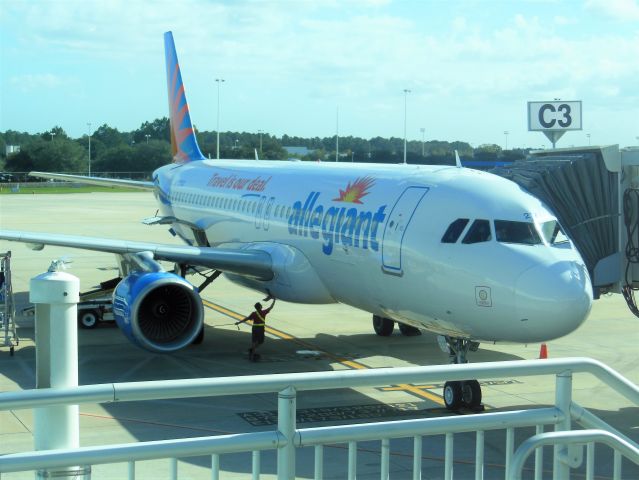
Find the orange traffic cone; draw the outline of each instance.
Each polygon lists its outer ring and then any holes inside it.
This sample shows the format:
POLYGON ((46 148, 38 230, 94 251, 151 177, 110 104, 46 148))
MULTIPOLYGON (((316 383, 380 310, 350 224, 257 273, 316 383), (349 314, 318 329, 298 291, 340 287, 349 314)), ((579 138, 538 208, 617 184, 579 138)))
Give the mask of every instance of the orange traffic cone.
POLYGON ((539 359, 547 359, 548 357, 547 345, 544 343, 542 343, 540 349, 539 359))

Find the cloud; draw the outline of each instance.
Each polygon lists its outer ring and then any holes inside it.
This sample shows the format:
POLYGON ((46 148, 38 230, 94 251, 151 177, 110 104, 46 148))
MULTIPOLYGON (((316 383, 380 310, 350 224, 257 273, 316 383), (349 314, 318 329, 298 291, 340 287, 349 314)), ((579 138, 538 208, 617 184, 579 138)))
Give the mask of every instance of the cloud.
MULTIPOLYGON (((594 11, 618 18, 637 18, 637 2, 588 0, 586 9, 529 8, 528 2, 515 2, 511 8, 462 8, 444 3, 394 3, 383 0, 337 1, 200 1, 196 0, 140 2, 125 0, 90 1, 7 2, 0 18, 2 40, 9 39, 13 48, 28 66, 19 72, 30 72, 28 59, 55 59, 57 66, 39 64, 39 69, 59 74, 31 74, 13 77, 10 84, 19 89, 61 88, 75 68, 85 72, 90 64, 101 68, 100 77, 132 80, 121 88, 140 89, 133 81, 142 76, 147 85, 161 85, 157 77, 163 74, 162 32, 173 30, 192 106, 210 105, 215 77, 225 78, 223 108, 231 94, 247 104, 262 102, 264 111, 278 111, 292 104, 300 109, 319 111, 339 105, 343 111, 368 110, 384 119, 403 102, 403 88, 409 88, 415 110, 434 112, 472 106, 477 109, 555 96, 585 98, 590 95, 637 106, 637 95, 628 100, 624 95, 639 77, 639 32, 625 23, 612 30, 594 11)), ((260 114, 255 105, 250 115, 260 114)))
POLYGON ((553 17, 554 24, 562 26, 571 25, 578 23, 576 18, 571 18, 559 15, 557 15, 553 17))
POLYGON ((588 0, 586 3, 586 7, 603 13, 615 19, 623 21, 639 21, 639 3, 635 0, 588 0))
POLYGON ((43 73, 39 74, 26 74, 9 77, 9 83, 14 87, 22 92, 26 93, 37 90, 48 89, 55 89, 67 84, 69 81, 57 75, 49 73, 43 73))

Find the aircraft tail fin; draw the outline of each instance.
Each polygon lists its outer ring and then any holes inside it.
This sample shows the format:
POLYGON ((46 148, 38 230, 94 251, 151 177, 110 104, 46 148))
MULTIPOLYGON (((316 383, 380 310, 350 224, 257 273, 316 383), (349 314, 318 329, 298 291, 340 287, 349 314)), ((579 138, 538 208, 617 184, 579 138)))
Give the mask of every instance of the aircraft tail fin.
POLYGON ((172 151, 174 163, 183 163, 205 159, 197 143, 189 111, 172 34, 170 31, 164 34, 167 80, 172 151))

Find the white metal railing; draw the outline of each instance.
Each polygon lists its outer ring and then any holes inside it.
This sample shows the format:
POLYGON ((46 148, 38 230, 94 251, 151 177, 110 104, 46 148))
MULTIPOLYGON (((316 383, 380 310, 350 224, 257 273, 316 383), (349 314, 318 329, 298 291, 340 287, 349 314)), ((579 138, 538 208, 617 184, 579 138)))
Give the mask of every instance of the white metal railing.
MULTIPOLYGON (((56 405, 134 401, 266 393, 278 393, 278 425, 275 431, 81 448, 17 453, 0 456, 0 473, 97 464, 129 462, 129 478, 134 478, 135 461, 164 458, 175 459, 207 454, 211 456, 212 478, 219 478, 219 455, 236 452, 252 452, 253 477, 258 478, 260 466, 260 450, 277 450, 278 479, 295 478, 295 448, 314 445, 314 478, 322 479, 324 467, 324 445, 338 443, 348 444, 348 478, 355 478, 359 441, 381 440, 381 478, 388 478, 390 439, 413 438, 413 479, 421 478, 421 443, 424 436, 445 434, 444 478, 452 479, 454 434, 461 432, 476 432, 475 479, 483 478, 484 432, 497 429, 506 429, 506 475, 523 465, 522 453, 514 451, 515 428, 536 427, 537 438, 555 445, 553 469, 557 479, 568 478, 570 466, 562 452, 573 439, 566 437, 549 437, 543 430, 543 425, 554 425, 555 432, 570 431, 573 420, 605 429, 619 437, 613 429, 572 401, 572 374, 577 373, 590 373, 635 404, 639 406, 639 388, 610 368, 595 360, 583 358, 547 359, 456 365, 349 371, 316 372, 269 375, 86 385, 71 389, 42 389, 0 393, 0 410, 25 409, 56 405), (500 378, 515 376, 556 375, 555 406, 512 412, 489 412, 470 415, 300 429, 296 429, 296 395, 298 391, 394 385, 404 383, 427 383, 449 380, 500 378)), ((534 466, 536 479, 542 478, 542 448, 533 447, 536 453, 534 466)), ((172 478, 177 478, 177 459, 171 462, 172 478)), ((630 439, 620 438, 621 442, 637 447, 630 439)))
POLYGON ((564 449, 561 454, 567 464, 573 466, 578 466, 582 463, 583 445, 587 445, 586 480, 594 480, 594 443, 604 443, 615 450, 613 479, 617 480, 621 479, 621 455, 639 465, 639 447, 604 430, 584 430, 580 431, 572 431, 550 432, 533 436, 522 443, 515 453, 508 475, 510 479, 522 480, 522 469, 525 461, 532 451, 546 445, 563 445, 564 449))

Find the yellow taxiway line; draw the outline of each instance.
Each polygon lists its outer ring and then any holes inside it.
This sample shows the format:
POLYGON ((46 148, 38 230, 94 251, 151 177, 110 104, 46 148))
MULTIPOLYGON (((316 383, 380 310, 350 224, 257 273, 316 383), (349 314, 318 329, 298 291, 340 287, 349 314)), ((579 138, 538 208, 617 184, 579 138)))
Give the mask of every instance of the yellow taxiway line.
MULTIPOLYGON (((353 369, 369 369, 372 368, 360 362, 339 357, 329 352, 319 349, 315 346, 304 341, 287 333, 269 326, 265 326, 265 331, 270 334, 278 338, 294 342, 308 349, 319 351, 328 357, 346 367, 353 369)), ((441 396, 435 394, 429 391, 423 386, 419 386, 408 384, 399 384, 392 387, 387 387, 381 390, 388 391, 403 391, 423 399, 427 399, 443 406, 444 402, 441 396)), ((245 316, 212 302, 203 299, 204 306, 236 320, 243 320, 245 316)))

